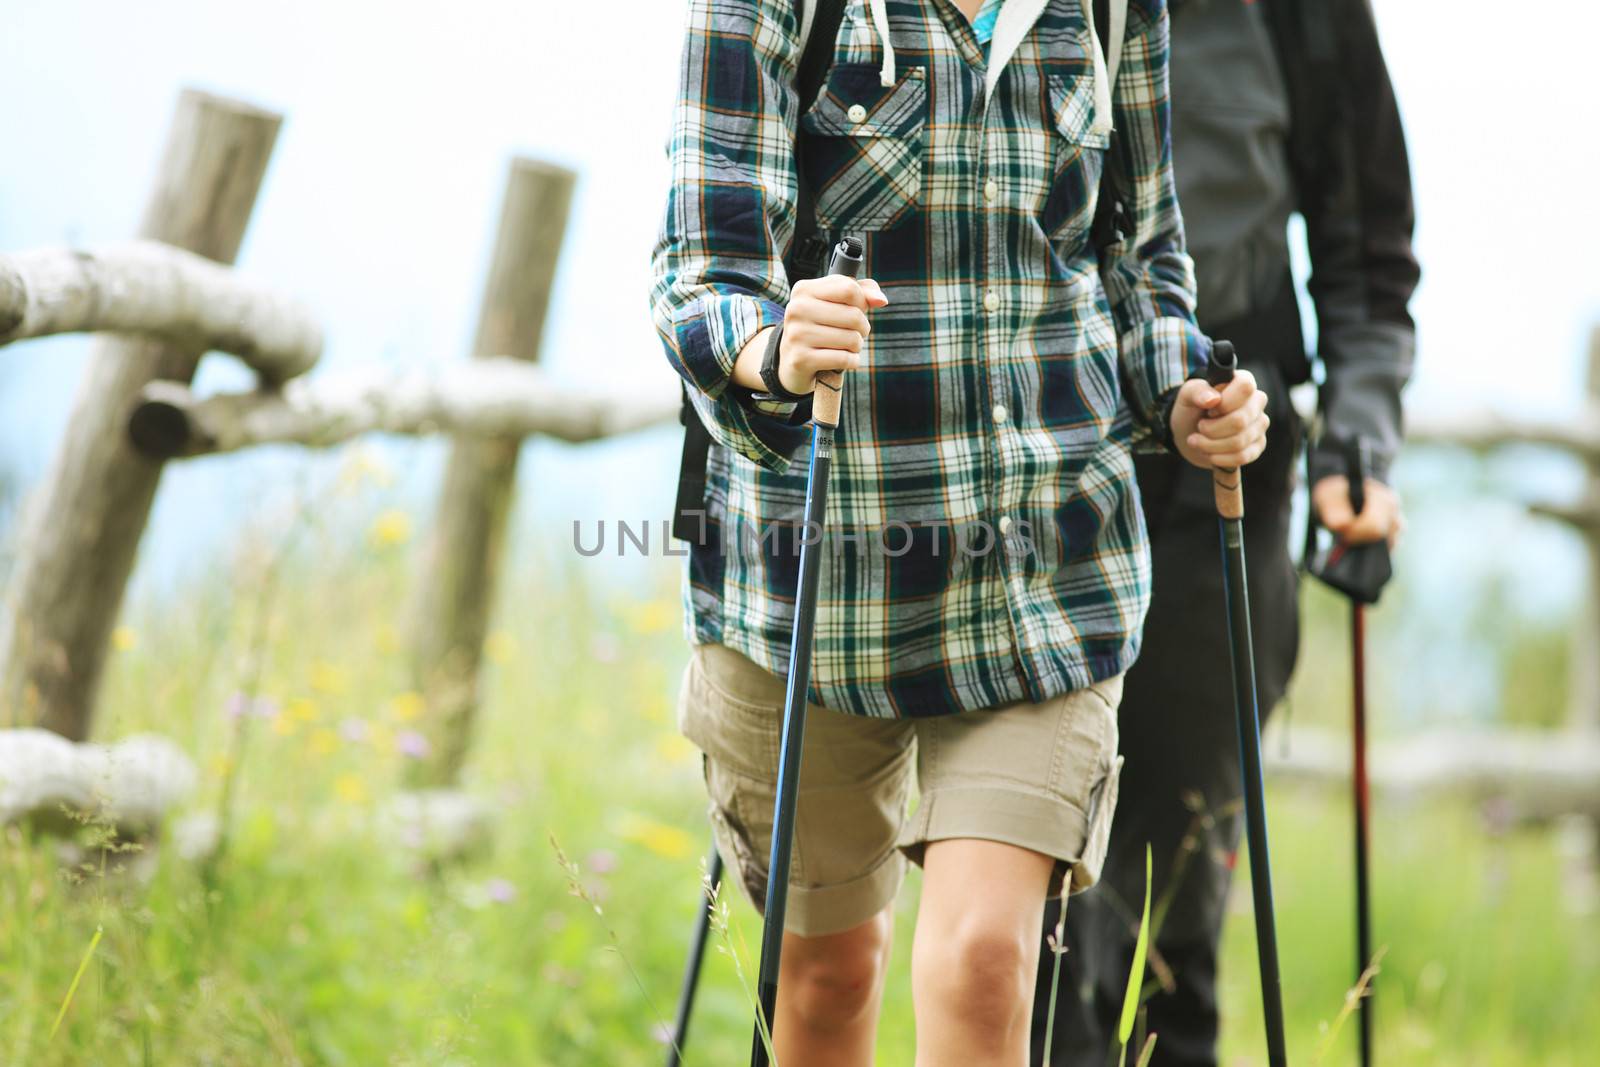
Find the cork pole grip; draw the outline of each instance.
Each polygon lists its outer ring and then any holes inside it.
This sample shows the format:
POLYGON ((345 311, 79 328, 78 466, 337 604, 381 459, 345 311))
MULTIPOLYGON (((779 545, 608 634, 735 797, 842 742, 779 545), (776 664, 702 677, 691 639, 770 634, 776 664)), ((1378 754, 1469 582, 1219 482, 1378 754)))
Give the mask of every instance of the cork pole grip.
MULTIPOLYGON (((838 371, 823 371, 816 374, 812 413, 816 422, 829 427, 838 427, 842 402, 843 374, 838 371)), ((827 273, 858 277, 863 263, 864 245, 858 237, 844 237, 833 249, 827 273)))
POLYGON ((842 400, 842 371, 822 371, 815 376, 815 388, 813 396, 813 417, 815 421, 830 427, 838 427, 842 400))
MULTIPOLYGON (((1236 468, 1213 467, 1213 479, 1214 497, 1218 514, 1225 519, 1242 519, 1244 512, 1241 469, 1236 468)), ((1218 390, 1231 382, 1238 364, 1236 353, 1232 344, 1226 341, 1216 341, 1213 346, 1206 370, 1206 381, 1218 390)))

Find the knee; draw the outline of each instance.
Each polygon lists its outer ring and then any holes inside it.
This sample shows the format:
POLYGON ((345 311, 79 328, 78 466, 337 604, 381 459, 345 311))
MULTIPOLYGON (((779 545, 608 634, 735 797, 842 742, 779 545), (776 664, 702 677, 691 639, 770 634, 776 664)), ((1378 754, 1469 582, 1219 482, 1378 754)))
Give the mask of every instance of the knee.
POLYGON ((786 945, 780 989, 795 1013, 810 1028, 829 1031, 854 1024, 872 1009, 887 963, 890 915, 886 912, 844 933, 820 938, 794 939, 793 948, 786 945))
POLYGON ((936 998, 939 1010, 948 1018, 960 1021, 964 1029, 982 1043, 991 1042, 998 1047, 1005 1046, 1017 1027, 1025 1022, 1036 978, 1037 946, 1012 929, 975 922, 962 924, 947 936, 933 941, 917 963, 917 982, 936 998))

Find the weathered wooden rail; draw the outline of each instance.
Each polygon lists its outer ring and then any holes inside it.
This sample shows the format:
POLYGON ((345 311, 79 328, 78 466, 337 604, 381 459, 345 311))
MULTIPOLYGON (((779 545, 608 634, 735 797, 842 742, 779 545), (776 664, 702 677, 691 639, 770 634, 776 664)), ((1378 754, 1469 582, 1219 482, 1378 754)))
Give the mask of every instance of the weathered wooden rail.
POLYGON ((519 158, 512 165, 471 358, 402 374, 381 367, 305 378, 323 351, 321 326, 302 304, 231 270, 282 119, 233 100, 187 91, 181 99, 138 241, 99 249, 50 249, 0 255, 0 345, 69 331, 105 334, 97 343, 55 461, 24 519, 11 580, 0 613, 0 726, 35 726, 80 742, 88 736, 108 642, 165 461, 280 442, 323 448, 365 433, 448 434, 454 443, 431 536, 419 562, 411 647, 415 683, 429 705, 423 722, 434 734, 430 757, 420 763, 415 784, 448 785, 459 775, 479 699, 478 682, 521 443, 534 434, 581 443, 671 420, 678 404, 669 390, 615 394, 563 385, 536 366, 575 177, 556 165, 519 158), (255 370, 259 386, 243 393, 196 397, 188 383, 208 350, 233 354, 255 370))

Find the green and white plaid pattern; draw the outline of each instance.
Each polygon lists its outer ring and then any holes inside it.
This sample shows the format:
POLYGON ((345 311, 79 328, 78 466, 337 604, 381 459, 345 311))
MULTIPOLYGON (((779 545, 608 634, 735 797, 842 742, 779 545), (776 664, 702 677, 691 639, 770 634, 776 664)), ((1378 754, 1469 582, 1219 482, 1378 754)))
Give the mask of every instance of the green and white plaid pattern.
POLYGON ((805 485, 803 429, 751 410, 728 383, 736 353, 763 327, 782 321, 789 288, 781 261, 794 229, 797 135, 821 229, 865 238, 865 267, 891 301, 875 313, 863 369, 849 374, 829 493, 810 698, 823 706, 870 716, 935 715, 1048 698, 1121 672, 1134 660, 1149 593, 1148 550, 1132 467, 1162 395, 1204 364, 1208 344, 1193 324, 1193 275, 1173 188, 1168 127, 1166 11, 1159 0, 1133 0, 1114 95, 1114 138, 1095 126, 1094 38, 1079 0, 1005 0, 1040 10, 986 99, 984 57, 970 25, 949 0, 886 0, 895 60, 892 84, 882 84, 883 53, 865 2, 848 4, 825 89, 802 115, 793 89, 799 50, 793 0, 692 0, 670 148, 672 187, 654 255, 652 301, 656 327, 714 440, 707 478, 707 544, 691 550, 684 598, 689 639, 730 645, 778 674, 788 667, 805 485), (1110 150, 1135 232, 1099 260, 1088 238, 1100 175, 1110 150))

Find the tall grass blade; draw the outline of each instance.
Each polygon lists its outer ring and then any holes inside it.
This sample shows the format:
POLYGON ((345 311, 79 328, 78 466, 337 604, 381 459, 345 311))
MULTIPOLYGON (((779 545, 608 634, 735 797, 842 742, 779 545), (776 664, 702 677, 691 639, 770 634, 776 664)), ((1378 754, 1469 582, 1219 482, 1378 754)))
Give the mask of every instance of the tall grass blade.
POLYGON ((1065 920, 1068 899, 1069 881, 1071 874, 1070 870, 1063 874, 1059 897, 1060 905, 1057 922, 1048 940, 1050 950, 1054 956, 1050 994, 1047 1009, 1046 1029, 1043 1051, 1043 1060, 1045 1064, 1051 1063, 1055 1018, 1057 1013, 1059 981, 1061 970, 1061 959, 1066 950, 1064 942, 1065 920))
POLYGON ((1144 905, 1128 982, 1125 993, 1118 1034, 1120 1043, 1126 1048, 1131 1037, 1139 1005, 1149 943, 1149 925, 1151 901, 1152 862, 1150 845, 1146 844, 1146 881, 1144 905))
POLYGON ((53 1041, 73 1000, 87 967, 103 936, 103 926, 97 925, 96 930, 81 960, 50 1030, 49 1039, 53 1041))

